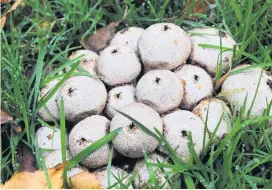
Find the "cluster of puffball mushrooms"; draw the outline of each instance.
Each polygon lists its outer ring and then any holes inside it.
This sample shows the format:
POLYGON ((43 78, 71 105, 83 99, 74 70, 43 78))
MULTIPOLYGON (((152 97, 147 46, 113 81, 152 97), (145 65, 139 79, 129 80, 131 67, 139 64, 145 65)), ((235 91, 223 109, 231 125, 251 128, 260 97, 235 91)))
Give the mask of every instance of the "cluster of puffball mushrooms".
MULTIPOLYGON (((221 46, 232 49, 236 44, 235 40, 226 32, 213 28, 197 28, 186 32, 177 25, 170 23, 157 23, 145 29, 134 27, 126 28, 116 33, 108 46, 98 54, 89 50, 80 50, 73 52, 69 58, 71 60, 83 55, 78 65, 95 77, 75 76, 69 78, 60 89, 46 104, 47 109, 43 108, 38 113, 43 120, 50 122, 52 118, 59 119, 59 110, 61 97, 64 101, 65 118, 75 125, 68 135, 67 160, 74 156, 94 142, 115 129, 122 128, 122 132, 113 139, 112 143, 107 144, 89 156, 77 166, 68 172, 69 177, 89 169, 93 171, 96 176, 100 181, 101 188, 107 188, 108 175, 106 166, 110 157, 111 147, 114 147, 114 155, 118 154, 138 160, 133 168, 139 172, 133 182, 134 188, 145 188, 149 179, 148 170, 144 163, 144 149, 148 155, 150 162, 167 162, 167 153, 155 139, 144 132, 130 120, 115 110, 118 110, 132 117, 150 130, 155 132, 154 128, 161 132, 182 161, 185 162, 189 159, 188 134, 191 133, 196 153, 201 154, 205 132, 207 144, 210 134, 215 133, 218 138, 223 138, 230 130, 228 124, 232 115, 229 105, 234 104, 239 110, 247 97, 245 108, 246 112, 250 109, 252 102, 255 101, 250 114, 250 119, 262 115, 272 98, 272 77, 268 71, 264 71, 260 68, 254 68, 247 64, 241 65, 232 70, 241 71, 227 77, 219 90, 221 99, 215 97, 216 93, 214 88, 215 78, 218 63, 221 59, 222 71, 227 73, 232 63, 233 51, 223 51, 220 57, 220 48, 212 48, 206 47, 200 44, 221 46), (207 122, 207 131, 205 131, 205 122, 207 122), (218 130, 214 132, 219 122, 218 130), (259 85, 256 97, 257 86, 259 85)), ((52 152, 42 152, 47 167, 51 168, 61 163, 60 129, 43 126, 36 131, 39 148, 52 152)), ((111 184, 117 183, 116 175, 129 176, 129 172, 112 165, 111 172, 111 184)), ((40 92, 41 97, 47 94, 59 81, 55 80, 47 84, 40 92)), ((164 188, 171 188, 161 171, 157 171, 156 174, 160 184, 164 184, 164 188)), ((66 72, 72 69, 67 67, 66 72)))

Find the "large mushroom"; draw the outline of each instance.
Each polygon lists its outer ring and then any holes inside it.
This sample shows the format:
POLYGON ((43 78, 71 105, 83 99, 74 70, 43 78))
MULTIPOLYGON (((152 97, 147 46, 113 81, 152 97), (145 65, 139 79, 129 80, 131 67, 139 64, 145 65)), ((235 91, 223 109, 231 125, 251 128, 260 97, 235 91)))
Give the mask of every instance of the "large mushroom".
MULTIPOLYGON (((254 118, 263 114, 264 111, 272 101, 272 77, 270 73, 260 68, 246 68, 251 65, 245 64, 239 66, 234 69, 234 72, 239 70, 241 71, 237 74, 230 75, 224 82, 222 86, 222 90, 221 93, 228 101, 239 109, 242 107, 246 99, 245 113, 244 116, 245 118, 249 110, 251 109, 249 116, 250 118, 254 118), (251 108, 253 104, 252 109, 251 108), (259 88, 258 86, 259 83, 259 88)), ((270 111, 270 115, 272 115, 272 108, 270 111)))
POLYGON ((141 68, 141 64, 136 54, 133 49, 128 46, 124 45, 111 45, 106 48, 100 53, 100 57, 98 61, 98 75, 102 77, 102 80, 107 84, 111 86, 128 83, 130 83, 140 74, 141 68))
POLYGON ((226 32, 215 28, 196 28, 189 31, 192 44, 191 60, 198 64, 207 69, 208 72, 214 75, 217 71, 221 56, 220 55, 220 42, 222 46, 222 66, 221 71, 225 71, 230 68, 232 63, 233 51, 232 49, 236 44, 235 40, 226 32), (225 48, 230 48, 228 49, 225 48))
MULTIPOLYGON (((137 126, 129 119, 117 112, 113 118, 110 124, 110 130, 112 131, 119 128, 122 128, 122 132, 113 139, 113 144, 116 150, 123 155, 127 157, 134 158, 138 158, 143 156, 143 150, 146 150, 147 153, 153 152, 158 146, 158 141, 143 131, 137 126)), ((136 120, 155 133, 154 127, 155 128, 162 133, 162 122, 161 118, 157 112, 151 108, 143 104, 139 103, 134 103, 123 107, 120 111, 128 115, 136 120)))
MULTIPOLYGON (((76 124, 71 131, 69 135, 69 148, 72 155, 74 156, 76 155, 84 149, 89 146, 94 142, 105 136, 108 133, 109 129, 110 122, 106 117, 97 115, 93 115, 93 116, 88 117, 76 124)), ((107 144, 102 147, 84 159, 81 163, 85 166, 89 168, 96 168, 107 164, 110 156, 110 146, 111 145, 107 144)))
POLYGON ((151 107, 160 113, 163 113, 178 107, 182 101, 183 95, 183 85, 180 81, 178 77, 173 72, 166 70, 152 70, 145 74, 138 82, 136 89, 136 94, 138 101, 143 103, 151 107))
POLYGON ((64 101, 64 107, 65 115, 67 120, 73 122, 77 122, 87 117, 92 115, 99 114, 104 109, 106 102, 107 96, 107 92, 105 87, 103 83, 99 79, 95 79, 90 77, 82 76, 76 76, 68 79, 60 90, 60 95, 58 101, 59 105, 62 97, 64 101))
POLYGON ((213 92, 213 81, 210 75, 203 69, 197 66, 187 64, 182 66, 178 69, 175 72, 180 79, 184 87, 184 95, 180 106, 184 109, 191 109, 201 100, 207 97, 212 96, 213 92))
MULTIPOLYGON (((205 126, 203 121, 198 117, 194 114, 188 111, 182 110, 178 110, 173 112, 162 117, 164 128, 163 135, 170 145, 172 149, 176 151, 177 155, 182 161, 187 162, 190 156, 189 143, 188 135, 191 133, 194 147, 195 151, 198 155, 201 153, 202 149, 208 141, 209 135, 205 130, 205 126), (204 136, 206 137, 204 143, 204 136)), ((160 146, 159 150, 166 153, 160 146)))
POLYGON ((185 31, 178 26, 174 24, 170 23, 157 23, 159 24, 154 24, 147 28, 142 34, 139 39, 138 44, 138 48, 144 65, 151 69, 166 69, 170 70, 176 68, 185 62, 189 55, 191 51, 191 42, 189 37, 185 31))

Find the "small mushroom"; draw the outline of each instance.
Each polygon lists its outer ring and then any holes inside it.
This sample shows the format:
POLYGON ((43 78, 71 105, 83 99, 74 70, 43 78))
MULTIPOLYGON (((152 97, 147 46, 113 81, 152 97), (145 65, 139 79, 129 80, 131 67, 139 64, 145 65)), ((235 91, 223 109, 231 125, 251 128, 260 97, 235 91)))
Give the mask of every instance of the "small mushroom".
MULTIPOLYGON (((52 118, 52 117, 54 118, 58 120, 59 120, 59 108, 57 102, 58 97, 59 95, 59 91, 57 91, 49 100, 45 105, 50 113, 49 115, 46 110, 46 108, 41 108, 39 111, 39 116, 45 121, 52 121, 52 118), (52 116, 51 118, 50 114, 53 115, 52 116)), ((40 92, 40 97, 43 97, 48 94, 47 93, 55 87, 59 81, 60 80, 54 80, 50 82, 43 87, 40 92)))
POLYGON ((182 100, 183 96, 183 85, 177 75, 170 71, 166 70, 152 70, 145 74, 138 82, 136 89, 136 94, 138 101, 143 103, 149 106, 154 109, 159 113, 163 113, 173 109, 179 106, 182 100))
MULTIPOLYGON (((245 69, 251 65, 245 64, 237 67, 233 70, 236 71, 241 69, 245 70, 236 74, 231 75, 225 80, 223 84, 221 93, 228 101, 239 109, 243 106, 245 99, 246 99, 245 113, 244 116, 245 117, 250 109, 253 102, 253 106, 250 113, 249 117, 254 118, 263 114, 264 111, 272 100, 272 77, 270 73, 264 70, 262 74, 262 68, 253 68, 245 69), (260 81, 258 92, 257 90, 259 79, 260 81), (256 92, 256 97, 254 96, 256 92)), ((272 108, 270 111, 270 115, 272 115, 272 108)))
POLYGON ((134 103, 136 102, 135 93, 135 88, 131 85, 124 85, 126 86, 122 86, 116 87, 112 89, 108 92, 108 101, 107 99, 108 104, 106 106, 106 110, 105 110, 108 117, 113 118, 113 117, 117 112, 113 109, 117 109, 118 110, 129 104, 134 103))
POLYGON ((107 84, 111 86, 117 85, 119 84, 130 83, 140 74, 141 68, 141 64, 137 56, 133 50, 129 46, 123 45, 111 45, 106 48, 100 53, 100 57, 98 61, 98 75, 101 76, 103 81, 107 84))
POLYGON ((225 134, 229 133, 228 132, 226 113, 230 119, 231 117, 231 112, 229 108, 225 102, 221 100, 215 98, 211 98, 209 99, 203 100, 194 108, 193 113, 200 117, 204 123, 207 122, 207 128, 210 133, 213 133, 219 123, 219 125, 217 131, 215 134, 220 138, 222 138, 225 134), (222 118, 220 123, 220 120, 221 116, 222 118))
MULTIPOLYGON (((62 154, 61 150, 56 150, 47 155, 44 160, 45 160, 45 166, 48 168, 52 168, 62 163, 62 154)), ((67 171, 67 177, 69 178, 79 173, 86 171, 87 170, 82 167, 78 166, 76 166, 67 171)), ((69 151, 67 149, 66 154, 66 160, 67 160, 71 159, 71 155, 69 151)))
MULTIPOLYGON (((120 183, 120 180, 123 185, 127 185, 129 182, 131 176, 125 171, 117 167, 113 166, 111 166, 110 171, 110 176, 108 176, 108 170, 106 167, 98 170, 94 172, 95 175, 98 180, 99 180, 100 184, 100 188, 104 189, 111 188, 115 189, 119 189, 122 187, 120 183)), ((133 189, 133 187, 131 185, 127 188, 132 189, 133 189)))
POLYGON ((67 120, 73 122, 77 122, 89 116, 93 115, 98 114, 104 109, 107 97, 107 92, 105 87, 103 83, 99 79, 95 79, 90 77, 82 76, 76 76, 68 79, 60 90, 60 96, 58 100, 59 106, 60 104, 61 97, 63 97, 64 103, 64 107, 65 115, 67 120))
MULTIPOLYGON (((143 156, 143 150, 146 150, 147 153, 153 152, 158 146, 158 141, 154 138, 144 132, 129 119, 117 112, 111 121, 110 126, 110 130, 112 131, 119 128, 122 128, 122 132, 113 139, 113 144, 116 150, 123 155, 127 157, 134 158, 138 158, 143 156)), ((123 107, 120 111, 128 115, 136 120, 155 133, 154 127, 159 131, 162 131, 162 123, 161 119, 159 115, 156 111, 149 107, 143 104, 139 103, 134 103, 123 107)))
POLYGON ((144 29, 137 27, 128 27, 130 28, 126 28, 116 33, 116 34, 111 41, 110 45, 127 45, 131 47, 137 55, 138 54, 139 54, 137 45, 138 43, 138 41, 141 35, 144 30, 144 29))
MULTIPOLYGON (((71 152, 72 155, 74 156, 97 140, 98 140, 103 137, 108 133, 109 127, 110 122, 106 117, 97 115, 93 115, 93 116, 88 117, 76 124, 71 131, 69 135, 69 148, 71 152)), ((107 144, 102 147, 87 157, 81 163, 85 166, 89 168, 96 168, 104 165, 107 164, 110 156, 110 146, 111 145, 107 144)))
MULTIPOLYGON (((142 159, 138 161, 134 167, 133 171, 136 172, 138 171, 137 175, 134 180, 134 185, 136 189, 141 189, 146 188, 151 189, 150 182, 149 172, 147 167, 145 164, 145 159, 142 159)), ((158 184, 161 188, 166 189, 171 189, 171 187, 169 183, 167 181, 164 175, 165 172, 161 172, 163 171, 159 168, 154 166, 152 166, 152 170, 153 170, 156 176, 157 181, 158 179, 158 184)), ((166 162, 163 157, 156 153, 150 153, 152 154, 148 155, 148 162, 151 163, 166 163, 166 162)))
POLYGON ((43 126, 38 129, 36 133, 36 137, 38 145, 38 147, 42 149, 59 150, 61 149, 61 136, 60 129, 54 127, 51 128, 43 126))
MULTIPOLYGON (((218 63, 220 63, 220 37, 221 39, 222 48, 233 48, 236 43, 234 39, 228 34, 224 31, 214 28, 196 28, 187 32, 191 34, 190 36, 192 44, 192 46, 191 59, 198 64, 207 69, 207 71, 214 75, 216 72, 218 63), (219 46, 214 48, 209 47, 205 47, 199 46, 202 44, 206 45, 219 46)), ((231 50, 227 50, 223 49, 222 52, 222 71, 227 71, 230 67, 232 63, 233 51, 231 50)))
MULTIPOLYGON (((89 50, 78 50, 74 52, 69 56, 70 61, 80 56, 82 56, 81 60, 80 58, 80 64, 78 65, 87 71, 91 74, 96 75, 97 73, 97 64, 99 56, 94 52, 89 50)), ((71 69, 70 65, 69 67, 66 67, 65 70, 67 72, 71 69)))
POLYGON ((151 69, 165 69, 169 70, 174 69, 184 63, 189 56, 191 49, 191 42, 189 37, 185 31, 178 26, 174 24, 170 23, 157 23, 159 24, 154 24, 147 28, 142 34, 139 39, 138 44, 138 48, 144 65, 151 69))
POLYGON ((181 106, 182 109, 186 109, 190 110, 191 109, 201 100, 209 96, 212 96, 213 90, 213 81, 210 75, 203 69, 197 66, 187 64, 180 67, 180 68, 175 71, 175 73, 179 78, 184 87, 184 95, 180 106, 181 106))
MULTIPOLYGON (((178 110, 166 115, 162 118, 164 126, 164 130, 163 134, 165 138, 169 143, 172 149, 176 151, 177 155, 178 156, 179 156, 182 161, 187 162, 189 158, 190 154, 189 147, 189 141, 188 136, 191 132, 194 148, 198 156, 201 152, 203 147, 203 143, 205 131, 205 125, 201 119, 194 114, 188 111, 182 110, 178 110)), ((209 138, 209 134, 206 132, 205 144, 207 143, 209 138)), ((158 149, 164 153, 166 153, 160 148, 158 149)))

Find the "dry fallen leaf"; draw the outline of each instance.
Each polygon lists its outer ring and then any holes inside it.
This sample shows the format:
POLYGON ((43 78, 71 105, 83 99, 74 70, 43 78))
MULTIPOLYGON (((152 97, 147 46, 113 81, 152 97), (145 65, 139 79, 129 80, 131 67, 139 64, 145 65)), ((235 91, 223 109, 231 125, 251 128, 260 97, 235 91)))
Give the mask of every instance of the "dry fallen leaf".
MULTIPOLYGON (((48 189, 48 186, 46 178, 44 171, 43 171, 37 170, 39 171, 31 172, 24 172, 16 173, 12 176, 10 180, 8 181, 3 185, 1 183, 0 188, 3 189, 48 189)), ((53 188, 59 189, 63 187, 63 175, 65 164, 63 164, 56 167, 57 168, 48 169, 48 174, 53 188)))
MULTIPOLYGON (((22 0, 17 0, 11 7, 8 11, 4 13, 0 20, 1 27, 3 28, 5 24, 6 20, 8 14, 13 11, 17 9, 16 8, 24 1, 22 0)), ((2 1, 1 2, 2 4, 2 1)))
MULTIPOLYGON (((199 17, 190 15, 193 13, 205 13, 206 10, 205 9, 207 8, 208 4, 206 1, 201 0, 197 0, 191 1, 193 0, 188 0, 186 5, 183 11, 181 12, 184 13, 189 9, 191 8, 191 6, 195 5, 195 6, 189 14, 185 16, 185 18, 193 20, 195 20, 199 19, 199 17)), ((212 0, 207 1, 210 3, 214 3, 216 1, 212 0)))
MULTIPOLYGON (((100 183, 98 179, 97 179, 95 175, 87 171, 85 171, 83 172, 78 174, 72 177, 71 178, 71 182, 72 184, 70 186, 75 189, 99 189, 100 187, 100 183)), ((69 183, 69 180, 68 181, 69 183)))
POLYGON ((3 124, 9 122, 9 121, 13 121, 13 117, 9 115, 5 112, 2 110, 0 110, 1 112, 1 122, 0 120, 1 123, 0 124, 3 124))
POLYGON ((108 25, 98 30, 94 34, 90 35, 84 39, 80 41, 80 44, 86 49, 98 52, 106 47, 107 47, 110 41, 113 37, 115 33, 115 28, 127 18, 127 8, 126 8, 122 19, 120 21, 116 22, 112 22, 108 25))

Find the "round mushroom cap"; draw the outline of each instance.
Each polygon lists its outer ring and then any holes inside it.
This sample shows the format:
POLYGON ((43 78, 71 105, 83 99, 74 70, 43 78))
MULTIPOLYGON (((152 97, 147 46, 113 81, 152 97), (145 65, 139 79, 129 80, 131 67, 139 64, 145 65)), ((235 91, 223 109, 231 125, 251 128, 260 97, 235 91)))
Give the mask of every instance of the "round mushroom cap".
POLYGON ((99 76, 101 76, 103 81, 109 85, 112 86, 120 84, 129 83, 133 81, 140 74, 141 68, 141 64, 137 56, 133 50, 129 46, 123 45, 111 45, 106 48, 100 53, 100 57, 98 61, 98 70, 99 76))
MULTIPOLYGON (((122 128, 122 132, 113 139, 113 144, 116 150, 123 155, 127 157, 134 158, 138 158, 143 156, 143 150, 146 150, 147 153, 153 152, 158 146, 158 141, 154 138, 147 134, 138 127, 134 125, 132 121, 119 113, 116 113, 111 121, 110 126, 110 130, 112 131, 119 128, 122 128)), ((136 120, 142 124, 147 128, 153 132, 155 132, 154 128, 161 132, 162 130, 162 121, 159 115, 156 111, 149 107, 143 104, 139 103, 134 103, 123 107, 120 111, 128 115, 136 120)))
MULTIPOLYGON (((95 52, 88 50, 78 50, 74 52, 69 56, 69 60, 71 60, 75 59, 80 56, 82 56, 82 58, 80 58, 80 62, 79 66, 86 70, 87 71, 91 74, 92 74, 96 75, 97 71, 97 64, 99 57, 95 52)), ((69 66, 65 68, 66 73, 67 72, 72 68, 69 66)))
POLYGON ((63 97, 64 103, 64 108, 66 119, 72 122, 77 122, 89 116, 93 115, 98 114, 104 109, 107 97, 107 92, 105 87, 103 83, 99 79, 95 79, 90 77, 82 76, 76 76, 68 79, 60 90, 60 96, 58 100, 60 106, 61 97, 63 97))
POLYGON ((108 92, 108 101, 107 99, 108 104, 106 105, 106 109, 105 111, 108 116, 108 117, 113 118, 113 116, 118 112, 113 109, 119 110, 125 106, 129 104, 134 103, 136 102, 136 98, 135 89, 132 85, 125 85, 127 86, 122 86, 116 87, 112 89, 108 92))
POLYGON ((229 108, 225 102, 221 100, 214 98, 210 98, 212 99, 207 99, 202 101, 194 108, 193 113, 200 117, 204 123, 207 121, 207 128, 210 133, 214 132, 219 122, 221 122, 220 123, 217 130, 215 134, 220 138, 221 138, 226 134, 228 133, 228 129, 227 118, 231 118, 231 112, 229 108))
POLYGON ((139 39, 138 44, 138 48, 144 65, 151 69, 166 69, 170 70, 176 68, 185 62, 189 55, 191 51, 191 42, 189 37, 185 31, 178 26, 174 24, 170 23, 157 23, 159 24, 154 24, 147 28, 142 34, 139 39))
MULTIPOLYGON (((99 180, 100 184, 100 188, 105 189, 110 188, 108 187, 115 189, 119 189, 122 187, 120 183, 119 184, 119 180, 123 182, 122 183, 123 185, 127 185, 130 179, 130 175, 125 171, 117 167, 113 166, 111 166, 110 171, 110 181, 108 181, 108 170, 107 168, 103 168, 94 172, 95 175, 98 180, 99 180), (108 183, 109 182, 111 183, 108 183)), ((133 187, 131 185, 127 188, 132 189, 133 189, 133 187)))
POLYGON ((51 128, 43 126, 38 129, 36 133, 36 138, 38 143, 38 147, 42 149, 59 150, 61 149, 61 134, 60 129, 56 128, 51 128))
POLYGON ((137 55, 138 53, 139 55, 137 44, 138 46, 138 41, 140 37, 144 30, 144 29, 137 27, 128 27, 130 28, 126 28, 116 33, 112 40, 111 41, 110 45, 127 45, 131 47, 137 55))
MULTIPOLYGON (((220 37, 221 39, 222 47, 227 48, 233 48, 236 43, 234 39, 228 34, 225 32, 215 28, 196 28, 187 32, 191 33, 190 39, 191 37, 192 46, 191 59, 198 64, 207 69, 210 73, 214 75, 216 72, 218 63, 220 63, 220 48, 211 48, 203 47, 199 46, 199 44, 205 44, 217 46, 221 47, 220 46, 220 37)), ((222 54, 222 71, 225 71, 229 69, 232 62, 233 52, 234 51, 231 50, 227 51, 223 51, 222 54)))
MULTIPOLYGON (((147 167, 145 164, 145 159, 138 160, 135 166, 133 171, 138 171, 137 175, 134 180, 134 185, 136 189, 141 189, 146 188, 151 189, 152 187, 149 183, 150 178, 149 177, 149 172, 147 167)), ((158 179, 158 183, 161 187, 162 185, 164 189, 171 189, 171 187, 164 176, 164 172, 159 168, 154 166, 152 166, 152 170, 154 171, 157 181, 158 179)), ((163 157, 156 153, 150 153, 152 154, 148 155, 148 162, 153 163, 164 163, 166 162, 163 157)))
MULTIPOLYGON (((52 117, 56 119, 59 120, 59 115, 60 115, 59 111, 59 107, 58 106, 57 101, 59 94, 59 89, 49 100, 46 104, 45 104, 48 109, 49 113, 50 112, 52 116, 51 118, 50 114, 47 113, 46 108, 41 108, 39 111, 39 116, 45 121, 52 121, 52 117)), ((48 94, 47 93, 55 87, 59 81, 60 80, 54 80, 50 82, 43 87, 40 92, 40 97, 43 97, 48 94)))
MULTIPOLYGON (((189 141, 188 136, 191 131, 191 133, 195 151, 199 155, 201 152, 203 147, 204 133, 205 129, 205 125, 201 119, 194 114, 188 111, 182 110, 178 110, 176 111, 166 115, 162 118, 164 126, 164 132, 163 134, 165 138, 170 145, 172 149, 176 150, 177 156, 179 156, 180 157, 182 161, 187 162, 189 158, 190 154, 189 147, 189 141)), ((209 138, 209 134, 206 132, 205 144, 207 143, 209 138)))
MULTIPOLYGON (((251 68, 245 69, 251 65, 244 64, 235 68, 234 71, 245 70, 236 74, 231 75, 223 82, 221 94, 232 104, 236 106, 239 110, 243 105, 246 97, 247 98, 244 117, 246 116, 253 102, 253 106, 251 111, 249 117, 252 118, 262 115, 264 111, 272 100, 272 77, 267 71, 263 71, 263 74, 261 68, 251 68), (258 84, 260 81, 259 87, 258 89, 258 84), (256 92, 256 97, 254 96, 256 92)), ((270 110, 270 115, 272 115, 272 110, 270 110)))
MULTIPOLYGON (((106 117, 97 115, 93 115, 93 116, 88 117, 76 124, 71 131, 69 135, 69 147, 70 151, 73 156, 77 155, 77 154, 97 140, 98 140, 103 137, 108 133, 109 127, 110 122, 106 117)), ((110 156, 110 146, 111 145, 107 144, 102 147, 84 159, 81 163, 85 166, 89 168, 96 168, 104 165, 107 164, 110 156)))
POLYGON ((183 96, 183 86, 181 82, 177 75, 170 71, 166 70, 152 70, 145 74, 138 82, 136 89, 136 94, 138 101, 143 103, 149 106, 154 109, 159 113, 163 113, 173 109, 179 106, 182 100, 183 96))
MULTIPOLYGON (((62 163, 62 154, 61 150, 57 150, 52 152, 45 157, 45 166, 48 168, 52 168, 62 163)), ((67 171, 67 177, 69 178, 77 174, 85 171, 86 169, 82 168, 84 167, 76 166, 67 171)), ((67 149, 66 154, 66 160, 67 160, 71 159, 71 155, 69 151, 67 149)))
POLYGON ((177 70, 176 69, 175 73, 179 78, 184 87, 184 95, 180 106, 181 106, 182 109, 191 109, 201 100, 209 96, 212 96, 213 90, 213 81, 211 76, 203 69, 197 66, 187 64, 182 66, 177 70))

